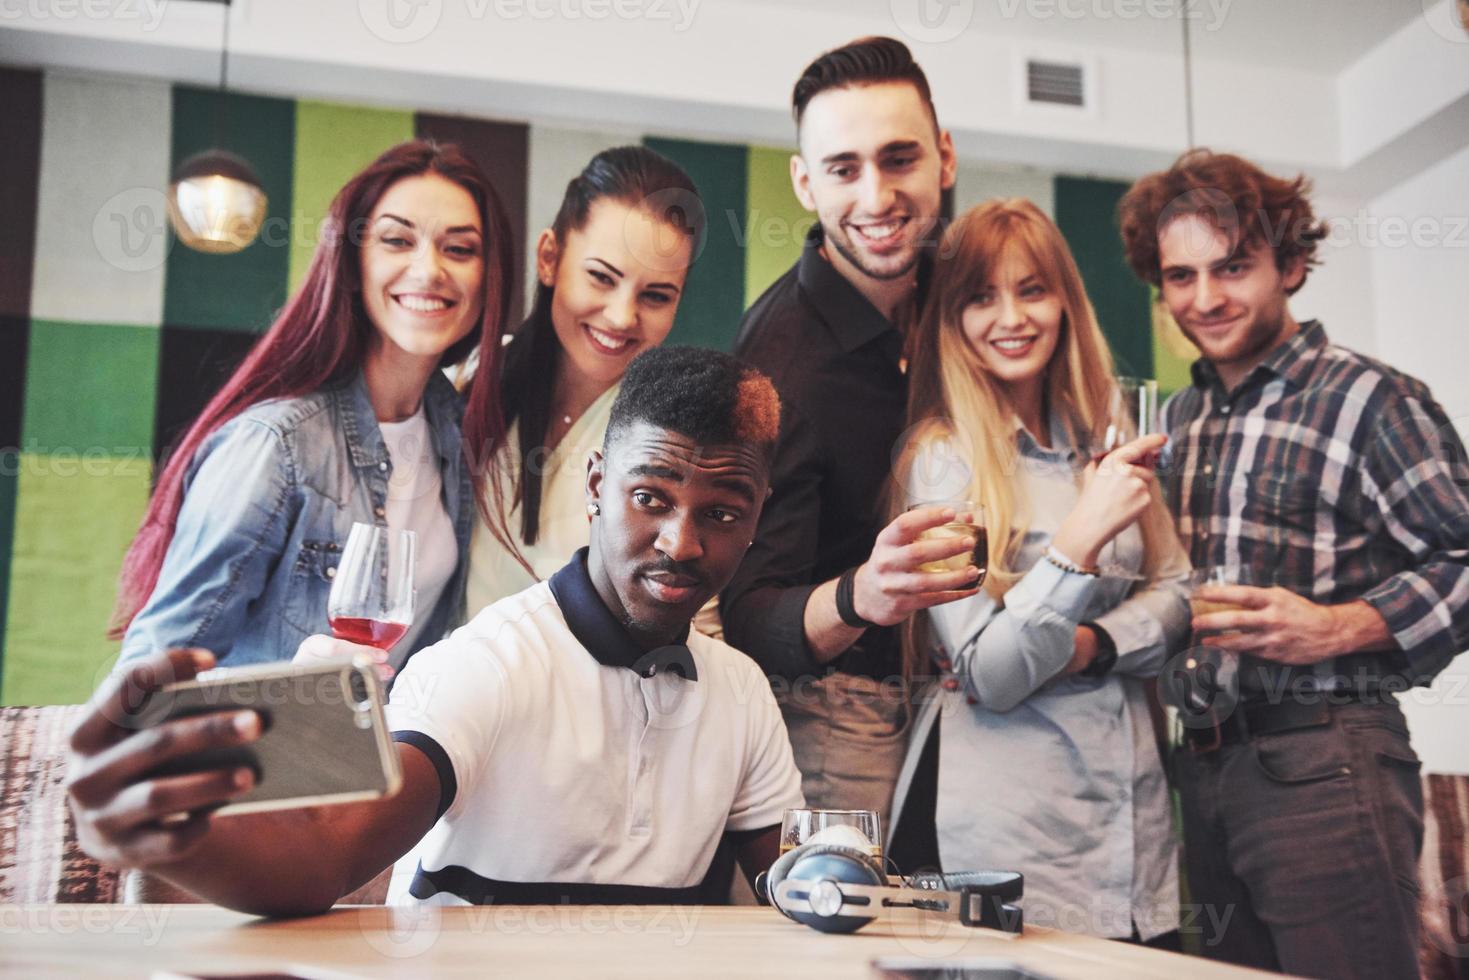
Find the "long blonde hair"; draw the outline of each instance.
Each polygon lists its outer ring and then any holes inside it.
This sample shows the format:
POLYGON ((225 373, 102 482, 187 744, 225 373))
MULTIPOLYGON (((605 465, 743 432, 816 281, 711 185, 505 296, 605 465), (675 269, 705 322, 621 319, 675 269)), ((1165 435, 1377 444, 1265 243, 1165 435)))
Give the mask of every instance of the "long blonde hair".
MULTIPOLYGON (((967 498, 984 506, 988 537, 988 574, 985 587, 998 601, 1028 569, 1014 568, 1014 556, 1028 529, 1031 516, 1016 497, 1015 480, 1020 463, 1015 435, 1016 412, 1003 387, 996 383, 963 332, 962 313, 975 296, 989 289, 1004 258, 1017 254, 1062 304, 1061 336, 1045 372, 1044 389, 1048 412, 1069 428, 1075 445, 1098 446, 1111 417, 1117 391, 1113 360, 1072 255, 1056 225, 1033 202, 1018 198, 991 200, 973 208, 949 227, 936 257, 929 297, 910 342, 908 441, 899 458, 891 514, 901 513, 914 459, 940 442, 955 440, 971 471, 967 498)), ((1139 524, 1144 540, 1144 574, 1151 578, 1161 560, 1160 535, 1172 533, 1171 519, 1158 493, 1139 524)), ((905 672, 911 676, 923 661, 922 636, 905 628, 905 672)), ((909 623, 922 629, 916 616, 909 623)))

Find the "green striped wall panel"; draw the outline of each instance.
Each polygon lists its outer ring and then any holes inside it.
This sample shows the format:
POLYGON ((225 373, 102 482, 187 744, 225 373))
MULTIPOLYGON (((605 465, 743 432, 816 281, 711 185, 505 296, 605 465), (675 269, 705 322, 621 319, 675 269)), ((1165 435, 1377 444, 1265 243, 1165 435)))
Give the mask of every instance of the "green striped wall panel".
POLYGON ((0 447, 0 500, 0 704, 14 703, 5 698, 6 692, 3 682, 6 647, 5 643, 10 575, 14 545, 15 517, 19 462, 19 453, 12 448, 0 447))
POLYGON ((288 291, 293 293, 303 280, 321 236, 321 228, 335 194, 353 176, 387 148, 414 137, 413 115, 408 112, 361 108, 321 102, 300 101, 295 104, 295 133, 290 215, 291 229, 288 291))
POLYGON ((1054 176, 1050 172, 1028 168, 992 168, 977 164, 960 163, 954 193, 955 217, 961 216, 973 207, 992 198, 1027 198, 1054 219, 1055 211, 1055 197, 1054 176))
POLYGON ((6 627, 6 655, 0 688, 7 704, 51 704, 84 702, 116 656, 118 644, 105 638, 123 555, 140 522, 149 493, 151 468, 146 457, 44 455, 25 453, 20 458, 13 561, 6 627))
POLYGON ((648 138, 645 144, 679 163, 692 177, 702 198, 708 221, 704 245, 691 270, 669 342, 728 351, 732 346, 745 305, 745 260, 741 246, 747 224, 747 186, 748 150, 740 145, 648 138))
POLYGON ((170 240, 164 198, 170 175, 169 140, 172 95, 164 83, 116 80, 103 87, 86 77, 51 74, 46 76, 43 156, 45 163, 39 182, 34 291, 30 315, 41 319, 160 326, 163 314, 164 268, 170 240), (106 166, 99 166, 97 147, 106 147, 106 166))
POLYGON ((150 456, 160 331, 154 328, 35 320, 30 328, 22 447, 15 490, 12 572, 5 621, 5 663, 0 688, 7 703, 62 703, 83 700, 116 646, 104 636, 123 554, 140 521, 150 487, 150 456))
POLYGON ((791 150, 752 146, 749 151, 747 200, 748 218, 745 227, 745 307, 749 306, 778 278, 799 260, 805 235, 816 222, 814 213, 806 211, 795 196, 790 179, 791 150))
POLYGON ((170 250, 166 267, 164 323, 187 327, 265 331, 285 301, 290 267, 296 105, 290 100, 236 94, 220 95, 213 91, 176 85, 173 91, 170 169, 197 152, 219 146, 244 158, 256 171, 268 198, 268 214, 259 239, 234 255, 209 255, 175 244, 170 250))
POLYGON ((1154 356, 1155 376, 1159 385, 1161 398, 1192 383, 1190 366, 1199 356, 1199 351, 1184 334, 1172 317, 1157 299, 1157 289, 1150 287, 1150 294, 1153 298, 1152 309, 1152 333, 1154 356))
POLYGON ((1129 187, 1126 183, 1079 178, 1057 177, 1055 181, 1055 220, 1073 252, 1101 326, 1109 342, 1120 374, 1154 378, 1152 322, 1148 288, 1135 278, 1125 261, 1116 215, 1117 202, 1129 187))
POLYGON ((5 216, 0 222, 0 315, 28 317, 31 309, 35 238, 37 234, 38 204, 37 186, 39 178, 43 135, 43 81, 40 72, 0 67, 0 91, 5 92, 3 134, 4 149, 0 154, 0 212, 5 216))
POLYGON ((151 448, 156 397, 159 330, 141 327, 34 320, 30 329, 22 446, 29 453, 69 454, 84 453, 147 457, 151 448))

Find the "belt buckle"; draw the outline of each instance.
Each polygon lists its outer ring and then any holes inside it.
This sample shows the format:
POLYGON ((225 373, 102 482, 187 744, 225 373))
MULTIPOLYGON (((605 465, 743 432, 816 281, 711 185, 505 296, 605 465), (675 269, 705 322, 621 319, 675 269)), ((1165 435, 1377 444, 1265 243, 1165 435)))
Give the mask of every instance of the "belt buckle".
POLYGON ((1196 755, 1203 755, 1217 752, 1223 745, 1222 726, 1217 712, 1211 707, 1206 711, 1211 724, 1206 728, 1202 726, 1190 725, 1185 726, 1186 734, 1184 740, 1190 752, 1196 755), (1207 731, 1212 735, 1212 739, 1205 744, 1196 735, 1207 731))

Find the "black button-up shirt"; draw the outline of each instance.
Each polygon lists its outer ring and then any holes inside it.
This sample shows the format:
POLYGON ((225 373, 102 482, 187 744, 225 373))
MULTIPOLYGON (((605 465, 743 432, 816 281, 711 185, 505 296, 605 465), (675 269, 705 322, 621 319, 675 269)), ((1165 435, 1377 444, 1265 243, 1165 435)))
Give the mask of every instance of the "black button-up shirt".
MULTIPOLYGON (((743 319, 734 352, 771 377, 782 399, 781 437, 771 477, 772 495, 764 507, 755 541, 720 601, 726 640, 754 658, 769 675, 790 678, 827 672, 813 658, 804 634, 804 610, 810 594, 820 584, 867 560, 884 519, 895 450, 903 428, 907 391, 900 331, 820 254, 822 238, 819 224, 807 238, 801 260, 754 303, 743 319)), ((898 629, 873 627, 829 666, 850 674, 886 678, 901 671, 898 629)))

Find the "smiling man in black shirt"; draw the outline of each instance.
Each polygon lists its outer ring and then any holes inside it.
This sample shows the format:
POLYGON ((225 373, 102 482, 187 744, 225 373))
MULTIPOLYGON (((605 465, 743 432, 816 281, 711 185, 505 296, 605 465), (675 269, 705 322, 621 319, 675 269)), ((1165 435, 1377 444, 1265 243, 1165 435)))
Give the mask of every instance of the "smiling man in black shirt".
POLYGON ((916 610, 973 593, 978 569, 929 574, 917 565, 968 550, 963 539, 916 543, 921 532, 949 521, 954 513, 939 506, 885 520, 893 453, 902 432, 907 393, 901 326, 918 302, 926 251, 938 237, 942 192, 954 184, 956 161, 950 135, 939 128, 925 76, 904 45, 890 38, 867 38, 822 55, 805 69, 792 94, 800 149, 791 162, 794 193, 819 219, 797 264, 756 301, 744 318, 734 350, 774 380, 784 405, 780 444, 756 541, 720 601, 726 638, 758 661, 776 683, 809 805, 874 809, 886 815, 906 742, 906 700, 900 683, 899 623, 916 610))

